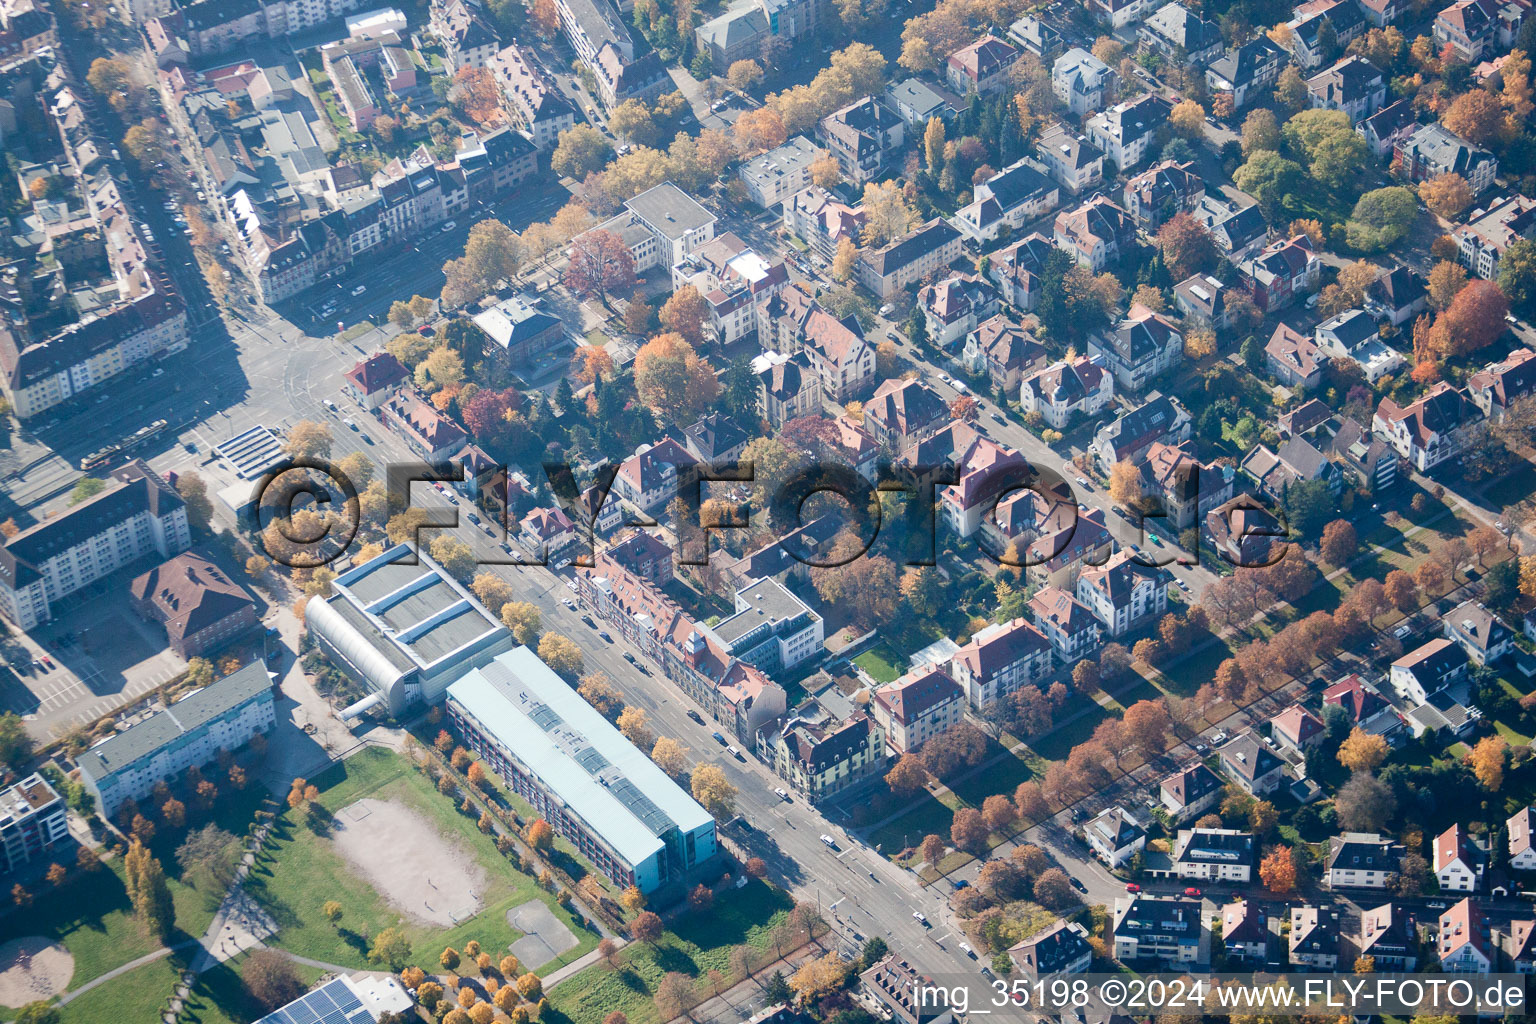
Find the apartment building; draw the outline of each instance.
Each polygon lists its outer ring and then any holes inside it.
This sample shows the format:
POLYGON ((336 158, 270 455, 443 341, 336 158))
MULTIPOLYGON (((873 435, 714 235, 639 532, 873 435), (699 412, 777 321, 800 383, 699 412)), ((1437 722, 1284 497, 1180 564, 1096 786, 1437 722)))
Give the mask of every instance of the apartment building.
POLYGON ((42 860, 56 846, 69 838, 66 803, 41 775, 32 774, 16 782, 0 793, 0 856, 4 857, 3 869, 8 872, 16 872, 29 862, 42 860))

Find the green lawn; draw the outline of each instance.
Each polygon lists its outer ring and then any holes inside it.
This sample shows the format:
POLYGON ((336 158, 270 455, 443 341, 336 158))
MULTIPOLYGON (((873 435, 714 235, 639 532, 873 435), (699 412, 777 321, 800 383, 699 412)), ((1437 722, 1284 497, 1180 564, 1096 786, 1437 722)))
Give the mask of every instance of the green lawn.
POLYGON ((989 736, 983 760, 990 761, 999 754, 1005 756, 965 779, 951 784, 950 788, 967 803, 979 809, 987 797, 996 794, 1011 796, 1020 784, 1033 778, 1034 774, 1026 763, 1017 756, 1007 751, 989 736))
POLYGON ((903 661, 890 646, 882 641, 854 658, 853 661, 879 683, 886 683, 894 681, 902 675, 901 665, 903 661))
POLYGON ((332 850, 329 840, 310 831, 291 810, 279 817, 276 837, 259 860, 246 887, 274 917, 280 930, 273 943, 303 956, 365 969, 368 938, 391 926, 401 926, 413 944, 416 960, 429 965, 444 946, 460 947, 476 938, 488 951, 503 951, 522 934, 508 924, 506 912, 532 899, 542 899, 578 938, 578 945, 547 965, 549 969, 574 960, 595 946, 597 938, 536 884, 536 879, 513 868, 496 850, 492 839, 478 831, 474 817, 464 816, 400 755, 368 747, 313 781, 321 790, 320 804, 331 814, 365 796, 404 803, 469 852, 486 872, 487 884, 480 896, 483 908, 475 917, 448 930, 406 919, 332 850), (338 927, 329 925, 319 911, 328 900, 340 901, 344 915, 338 927))
POLYGON ((550 1009, 540 1017, 540 1024, 599 1024, 605 1016, 617 1009, 633 1024, 655 1024, 657 1016, 652 994, 665 973, 677 971, 698 979, 713 970, 729 974, 731 948, 744 943, 758 950, 770 949, 772 930, 785 919, 793 903, 786 893, 757 880, 743 888, 720 893, 710 911, 687 914, 654 945, 632 943, 619 955, 620 969, 616 971, 601 963, 588 968, 559 984, 549 993, 550 1009))
MULTIPOLYGON (((951 828, 955 808, 942 802, 927 790, 911 797, 912 805, 910 810, 876 829, 867 837, 867 841, 880 847, 880 853, 889 858, 895 858, 905 847, 918 845, 923 837, 931 833, 948 837, 951 828)), ((950 793, 948 798, 958 805, 960 800, 950 793)))
MULTIPOLYGON (((62 1024, 101 1024, 106 1021, 139 1022, 158 1021, 179 977, 180 967, 169 956, 134 969, 82 995, 61 1008, 62 1024)), ((230 1019, 221 1014, 198 1017, 202 1024, 230 1024, 230 1019)))
MULTIPOLYGON (((1082 716, 1033 740, 1028 744, 1034 752, 1051 761, 1066 759, 1073 747, 1089 738, 1100 723, 1109 716, 1109 712, 1096 702, 1085 706, 1082 716)), ((1068 706, 1076 713, 1081 702, 1074 702, 1068 706)))

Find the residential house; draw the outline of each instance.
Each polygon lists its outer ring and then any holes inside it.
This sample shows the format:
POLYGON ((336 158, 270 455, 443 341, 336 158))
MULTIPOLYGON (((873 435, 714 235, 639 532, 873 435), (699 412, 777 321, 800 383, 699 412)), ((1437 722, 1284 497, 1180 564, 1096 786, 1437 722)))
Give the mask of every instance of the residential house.
POLYGON ((1230 292, 1222 282, 1207 274, 1196 274, 1174 286, 1174 307, 1189 323, 1202 325, 1218 332, 1225 332, 1231 325, 1232 311, 1226 300, 1230 292))
POLYGON ((1017 46, 1048 63, 1064 46, 1062 33, 1035 15, 1025 15, 1011 25, 1008 30, 1008 36, 1017 46))
POLYGON ((1001 315, 995 315, 977 324, 967 335, 962 357, 963 361, 972 372, 985 374, 994 387, 1008 394, 1016 393, 1024 376, 1044 367, 1047 357, 1046 349, 1023 328, 1001 315))
POLYGON ((684 429, 685 448, 700 461, 706 463, 735 461, 741 454, 752 437, 735 419, 719 413, 709 413, 684 429))
POLYGON ((1261 33, 1249 42, 1231 49, 1211 62, 1205 73, 1207 88, 1213 97, 1223 94, 1230 95, 1234 112, 1241 111, 1256 99, 1267 96, 1276 82, 1283 67, 1290 62, 1289 54, 1261 33))
POLYGON ((1467 180, 1475 196, 1493 184, 1498 168, 1497 158, 1488 150, 1463 140, 1437 122, 1419 128, 1396 146, 1394 161, 1409 180, 1416 183, 1454 173, 1467 180))
POLYGON ((1089 357, 1099 362, 1114 375, 1117 390, 1123 392, 1140 392, 1154 378, 1180 364, 1183 358, 1184 334, 1166 317, 1138 303, 1133 303, 1127 316, 1114 326, 1091 334, 1087 345, 1089 357))
POLYGON ((822 403, 819 377, 804 351, 792 355, 778 354, 758 357, 752 364, 758 379, 758 413, 776 428, 789 420, 814 413, 820 410, 822 403))
POLYGON ((812 250, 828 261, 833 259, 842 240, 846 238, 853 244, 858 245, 865 217, 862 205, 855 207, 834 200, 830 193, 820 187, 812 186, 794 196, 784 204, 784 224, 788 230, 806 242, 812 250))
POLYGON ((954 653, 949 662, 950 674, 963 688, 972 707, 981 711, 1025 685, 1036 684, 1051 671, 1051 644, 1037 628, 1023 617, 1003 623, 993 624, 976 633, 969 642, 954 653))
POLYGON ((641 245, 641 252, 636 254, 635 269, 638 273, 655 266, 670 268, 676 266, 715 237, 716 217, 673 183, 664 182, 624 202, 625 212, 602 226, 622 235, 625 226, 641 228, 649 237, 650 245, 641 245))
POLYGON ((1508 838, 1509 866, 1515 870, 1525 871, 1536 870, 1536 808, 1525 806, 1507 820, 1506 829, 1508 838))
POLYGON ((1121 807, 1117 805, 1109 807, 1084 825, 1083 834, 1089 848, 1112 870, 1122 867, 1144 850, 1147 840, 1147 832, 1121 807))
POLYGON ((1041 293, 1043 272, 1046 260, 1056 247, 1051 239, 1037 232, 991 254, 987 275, 998 289, 1003 301, 1026 312, 1033 310, 1041 293))
POLYGON ((1277 756, 1251 731, 1245 731, 1221 747, 1217 752, 1223 769, 1243 791, 1254 797, 1266 796, 1278 789, 1282 781, 1285 763, 1277 756))
POLYGON ((1058 660, 1064 665, 1069 665, 1093 653, 1100 646, 1100 631, 1098 621, 1089 610, 1066 590, 1055 586, 1046 586, 1037 591, 1029 600, 1029 609, 1036 625, 1049 640, 1058 660))
POLYGON ((1270 230, 1256 201, 1240 204, 1235 200, 1227 200, 1223 193, 1208 192, 1193 211, 1193 216, 1209 231, 1220 255, 1235 263, 1255 254, 1269 242, 1270 230))
POLYGON ((1398 871, 1405 852, 1404 847, 1391 839, 1374 833, 1344 832, 1330 838, 1330 849, 1326 864, 1325 880, 1330 888, 1364 888, 1384 890, 1398 871))
POLYGON ((1288 40, 1292 54, 1303 71, 1317 68, 1340 48, 1345 46, 1364 31, 1367 23, 1360 9, 1352 0, 1309 0, 1294 8, 1294 15, 1286 24, 1291 30, 1288 40))
POLYGON ((369 411, 377 410, 398 392, 399 388, 410 379, 410 373, 391 353, 378 352, 362 360, 346 374, 344 388, 354 400, 369 411))
POLYGON ((1087 940, 1087 931, 1081 924, 1058 919, 1040 931, 1009 948, 1007 952, 1016 970, 1027 977, 1036 978, 1086 972, 1092 963, 1093 951, 1087 940))
POLYGON ((697 464, 698 460, 681 445, 669 437, 664 437, 659 443, 640 445, 632 455, 621 463, 614 477, 612 493, 645 513, 664 507, 679 495, 679 471, 697 464))
POLYGON ((708 309, 710 324, 722 345, 729 345, 759 329, 761 325, 759 314, 764 302, 789 285, 788 273, 782 260, 762 257, 731 231, 699 246, 670 269, 674 291, 690 284, 697 291, 708 309))
POLYGON ((972 202, 958 211, 951 222, 969 238, 978 242, 995 240, 1004 230, 1018 231, 1027 223, 1045 215, 1058 206, 1060 201, 1060 186, 1029 158, 1025 157, 984 181, 974 186, 972 202))
POLYGON ((1370 314, 1356 308, 1337 315, 1319 324, 1315 331, 1315 340, 1322 355, 1354 363, 1362 370, 1368 382, 1373 383, 1402 369, 1406 363, 1402 354, 1381 342, 1377 320, 1370 314))
POLYGON ((1105 64, 1086 50, 1074 47, 1056 59, 1052 67, 1052 86, 1055 93, 1072 114, 1080 118, 1103 108, 1112 97, 1117 83, 1117 74, 1105 64))
POLYGON ((821 151, 810 140, 800 134, 776 148, 741 163, 738 175, 752 200, 765 209, 776 209, 811 186, 810 167, 821 151))
POLYGON ((963 236, 945 220, 935 219, 877 250, 866 250, 861 253, 856 269, 860 282, 885 301, 905 287, 949 265, 961 255, 963 236))
POLYGON ((1485 417, 1495 422, 1501 422, 1514 402, 1536 393, 1536 353, 1528 348, 1516 348, 1500 361, 1491 363, 1467 379, 1467 397, 1485 417))
POLYGON ((1384 160, 1392 156, 1401 144, 1407 141, 1418 129, 1417 113, 1410 99, 1399 99, 1383 107, 1374 114, 1356 123, 1356 131, 1364 138, 1371 153, 1379 160, 1384 160))
POLYGON ((903 148, 906 124, 895 112, 874 96, 869 96, 847 105, 822 118, 817 127, 817 136, 836 159, 845 177, 856 184, 871 181, 883 175, 903 148))
POLYGON ((984 97, 1000 91, 1008 82, 1010 72, 1021 56, 1021 50, 989 33, 950 55, 946 64, 946 78, 951 87, 961 95, 974 93, 984 97))
POLYGON ((862 394, 873 382, 875 367, 875 349, 864 338, 856 319, 850 316, 839 320, 826 311, 802 286, 792 284, 772 291, 767 301, 758 303, 757 315, 759 339, 769 356, 801 354, 818 379, 821 395, 842 402, 857 394, 862 394))
POLYGON ((1211 511, 1232 498, 1236 474, 1229 465, 1208 465, 1198 462, 1192 441, 1174 445, 1156 442, 1148 448, 1140 468, 1143 497, 1160 501, 1167 524, 1181 531, 1203 521, 1211 511))
POLYGON ((555 81, 539 63, 529 48, 515 43, 501 50, 490 62, 489 69, 500 91, 504 106, 509 107, 519 125, 540 152, 552 151, 558 142, 559 135, 576 124, 576 109, 556 85, 555 81))
POLYGON ((1147 12, 1159 5, 1158 0, 1089 0, 1086 6, 1089 13, 1099 20, 1107 21, 1111 27, 1116 29, 1123 28, 1145 16, 1147 12))
POLYGON ((864 428, 881 444, 895 450, 901 450, 945 425, 950 419, 948 404, 938 393, 921 380, 895 378, 883 382, 876 390, 873 397, 865 403, 864 428))
POLYGON ((1293 965, 1310 967, 1320 971, 1331 972, 1338 968, 1340 944, 1340 913, 1336 906, 1307 905, 1291 906, 1289 936, 1290 960, 1293 965))
POLYGON ((1077 194, 1102 182, 1104 153, 1084 137, 1073 133, 1062 123, 1055 122, 1040 132, 1035 144, 1035 155, 1048 169, 1053 178, 1072 193, 1077 194))
POLYGON ((1169 3, 1146 18, 1137 31, 1138 41, 1149 50, 1180 66, 1204 67, 1222 53, 1224 43, 1219 26, 1196 15, 1181 3, 1169 3))
POLYGON ((898 755, 917 752, 927 741, 951 728, 963 718, 966 700, 962 689, 946 672, 930 666, 921 670, 908 673, 896 681, 875 689, 870 704, 870 712, 892 750, 898 755))
POLYGON ((1180 830, 1172 852, 1173 871, 1176 878, 1243 883, 1251 881, 1255 872, 1258 844, 1251 832, 1224 828, 1196 828, 1180 830))
POLYGON ((182 659, 205 656, 220 650, 254 630, 258 622, 255 599, 213 562, 188 550, 133 579, 129 586, 129 595, 134 611, 147 620, 161 625, 165 629, 170 649, 182 659))
POLYGON ((1096 196, 1087 203, 1073 210, 1058 214, 1054 223, 1054 245, 1064 250, 1078 262, 1097 272, 1131 251, 1135 244, 1136 230, 1135 221, 1127 212, 1112 201, 1102 196, 1096 196))
POLYGON ((1367 289, 1365 305, 1366 311, 1399 327, 1415 319, 1428 308, 1428 294, 1422 278, 1410 268, 1399 265, 1379 276, 1367 289))
POLYGON ((1181 164, 1171 161, 1164 161, 1133 177, 1127 182, 1124 192, 1125 208, 1143 229, 1150 233, 1178 213, 1196 209, 1206 193, 1204 179, 1194 172, 1192 161, 1181 164))
POLYGON ((1457 823, 1444 831, 1434 840, 1432 868, 1444 893, 1456 892, 1467 893, 1475 892, 1481 885, 1487 862, 1486 851, 1475 841, 1461 824, 1457 823))
POLYGON ((1442 690, 1428 695, 1426 701, 1410 708, 1402 714, 1404 722, 1413 738, 1419 738, 1428 733, 1450 733, 1442 742, 1451 743, 1458 739, 1467 739, 1482 719, 1482 711, 1477 706, 1460 701, 1448 690, 1442 690))
POLYGON ((1102 150, 1117 169, 1124 171, 1137 166, 1147 159, 1161 129, 1167 124, 1173 105, 1157 93, 1149 93, 1134 99, 1123 102, 1100 112, 1085 122, 1085 131, 1092 142, 1102 150))
POLYGON ((410 447, 418 453, 433 461, 442 461, 454 455, 468 443, 468 435, 452 420, 438 411, 413 392, 399 394, 384 404, 380 410, 386 423, 401 433, 410 447))
POLYGON ((1304 754, 1305 750, 1324 739, 1325 731, 1322 721, 1300 704, 1296 702, 1270 719, 1271 735, 1276 744, 1297 754, 1304 754))
POLYGON ((1221 800, 1225 785, 1222 779, 1203 762, 1197 761, 1165 777, 1160 784, 1160 802, 1172 817, 1176 824, 1197 818, 1212 809, 1221 800))
POLYGON ((768 15, 763 6, 751 2, 729 6, 723 13, 696 27, 694 33, 699 52, 708 53, 715 68, 728 68, 731 64, 744 59, 759 59, 764 42, 772 36, 768 15))
POLYGON ((1259 966, 1268 963, 1268 943, 1269 931, 1266 911, 1263 905, 1254 900, 1243 898, 1224 904, 1221 909, 1222 921, 1221 937, 1228 960, 1242 963, 1249 966, 1259 966))
POLYGON ((1147 395, 1146 400, 1103 426, 1097 431, 1090 449, 1106 475, 1117 462, 1128 460, 1137 463, 1154 444, 1178 445, 1190 439, 1192 419, 1188 411, 1178 399, 1155 391, 1147 395))
POLYGON ((939 495, 945 525, 959 537, 969 537, 986 524, 986 519, 998 503, 999 497, 1017 489, 1033 472, 1017 450, 994 441, 965 421, 952 420, 949 425, 906 449, 899 458, 899 465, 918 479, 936 466, 951 468, 956 472, 956 483, 940 486, 939 495))
POLYGON ((1529 974, 1536 973, 1536 920, 1527 919, 1517 920, 1509 922, 1508 930, 1504 935, 1504 950, 1517 974, 1529 974))
POLYGON ((863 785, 884 771, 887 757, 883 735, 867 712, 842 695, 834 686, 795 708, 780 724, 765 727, 758 745, 766 752, 777 774, 812 804, 818 804, 863 785))
POLYGON ((575 525, 559 507, 549 508, 536 508, 527 513, 520 522, 518 534, 520 542, 538 558, 543 559, 556 558, 578 538, 575 525))
POLYGON ((923 312, 929 343, 948 351, 953 348, 982 321, 996 313, 999 305, 997 292, 981 277, 971 274, 954 274, 921 289, 917 295, 917 306, 923 312))
POLYGON ((1489 923, 1483 913, 1468 896, 1440 914, 1436 939, 1436 944, 1441 970, 1447 973, 1489 974, 1492 969, 1495 953, 1492 943, 1489 923))
POLYGON ((1392 704, 1373 687, 1354 673, 1325 688, 1323 703, 1343 708, 1354 726, 1371 735, 1379 735, 1393 743, 1400 737, 1403 724, 1392 704))
POLYGON ((1500 7, 1494 0, 1459 0, 1439 12, 1432 25, 1432 36, 1441 47, 1449 45, 1461 63, 1476 64, 1487 48, 1498 40, 1500 7))
POLYGON ((1174 896, 1156 896, 1143 893, 1116 898, 1112 920, 1114 956, 1121 961, 1156 960, 1171 964, 1201 963, 1203 904, 1201 900, 1174 896))
POLYGON ((544 311, 542 299, 514 295, 475 315, 472 320, 484 336, 483 352, 503 368, 526 367, 537 357, 561 345, 568 344, 565 326, 562 320, 544 311))
POLYGON ((936 117, 946 122, 955 116, 963 104, 961 99, 942 87, 919 78, 914 77, 898 82, 893 82, 886 87, 885 100, 890 107, 895 110, 908 127, 921 133, 931 119, 936 117))
POLYGON ((1455 229, 1452 234, 1458 245, 1460 260, 1473 275, 1490 281, 1497 278, 1499 262, 1504 252, 1516 241, 1536 237, 1536 200, 1516 193, 1497 201, 1485 211, 1481 209, 1470 211, 1467 223, 1455 229))
POLYGON ((1475 665, 1487 665, 1515 652, 1515 634, 1491 611, 1477 600, 1468 600, 1458 605, 1445 615, 1444 628, 1446 637, 1459 643, 1475 665))
POLYGON ((1321 273, 1321 261, 1304 234, 1272 243, 1257 256, 1243 260, 1238 265, 1240 276, 1260 313, 1268 314, 1283 308, 1301 296, 1317 289, 1321 273))
POLYGON ((0 792, 0 859, 0 870, 14 874, 30 862, 41 861, 70 838, 67 816, 68 808, 65 801, 40 774, 32 774, 15 782, 0 792))
POLYGON ((1024 413, 1039 413, 1046 424, 1058 430, 1065 430, 1075 414, 1091 418, 1111 402, 1114 392, 1114 379, 1112 373, 1084 356, 1072 362, 1059 362, 1024 378, 1021 384, 1021 408, 1024 413))
POLYGON ((1158 617, 1166 612, 1170 574, 1159 567, 1146 565, 1137 559, 1134 552, 1127 550, 1114 554, 1100 566, 1087 566, 1079 573, 1076 596, 1100 620, 1109 636, 1120 637, 1151 618, 1158 617))
POLYGON ((1271 564, 1285 553, 1287 530, 1272 513, 1247 495, 1237 495, 1209 513, 1204 519, 1204 538, 1218 554, 1234 566, 1259 567, 1271 564))
POLYGON ((936 986, 931 978, 922 975, 904 960, 891 953, 860 974, 862 990, 875 1001, 893 1024, 954 1024, 954 1011, 948 1004, 942 986, 936 986))
POLYGON ((1386 75, 1363 57, 1352 55, 1341 60, 1330 68, 1307 80, 1309 105, 1313 108, 1341 111, 1348 115, 1352 123, 1358 123, 1378 111, 1386 99, 1386 75))
POLYGON ((1378 972, 1413 972, 1418 964, 1419 938, 1411 913, 1390 903, 1371 909, 1362 909, 1360 917, 1360 931, 1358 944, 1360 955, 1372 957, 1378 972))
POLYGON ((1442 380, 1408 406, 1400 406, 1389 398, 1382 399, 1373 417, 1373 432, 1385 440, 1419 472, 1424 473, 1459 454, 1471 427, 1481 418, 1477 407, 1468 400, 1465 392, 1442 380))

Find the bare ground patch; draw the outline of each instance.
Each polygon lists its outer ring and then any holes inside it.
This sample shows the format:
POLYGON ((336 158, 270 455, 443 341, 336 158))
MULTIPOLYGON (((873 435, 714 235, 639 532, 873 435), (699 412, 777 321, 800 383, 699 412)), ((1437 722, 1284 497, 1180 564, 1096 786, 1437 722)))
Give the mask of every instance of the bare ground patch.
POLYGON ((37 1000, 44 1000, 64 992, 74 972, 75 966, 73 956, 62 946, 37 935, 9 941, 0 946, 0 1005, 18 1007, 37 1000))
POLYGON ((526 934, 511 944, 511 952, 530 970, 537 969, 578 944, 579 940, 566 925, 556 917, 547 905, 540 901, 534 900, 509 910, 506 917, 510 925, 526 934))
POLYGON ((336 850, 396 909, 423 923, 445 928, 471 917, 481 909, 486 875, 469 850, 439 832, 429 821, 400 802, 365 798, 339 810, 331 840, 336 850))

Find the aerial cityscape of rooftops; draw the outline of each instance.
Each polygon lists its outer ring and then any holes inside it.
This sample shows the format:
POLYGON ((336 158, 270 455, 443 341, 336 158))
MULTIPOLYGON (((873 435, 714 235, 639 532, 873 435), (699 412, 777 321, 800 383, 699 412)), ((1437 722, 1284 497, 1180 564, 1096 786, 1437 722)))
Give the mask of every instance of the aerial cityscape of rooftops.
POLYGON ((1279 976, 1323 1001, 1273 1011, 1326 1024, 1429 1024, 1526 1015, 1519 1002, 1387 1003, 1347 995, 1440 974, 1513 996, 1536 963, 1536 10, 1518 0, 0 0, 0 880, 0 1020, 32 1024, 963 1024, 982 1013, 1087 1024, 1270 1018, 1250 1002, 1045 1001, 1040 992, 1173 991, 1279 976))

